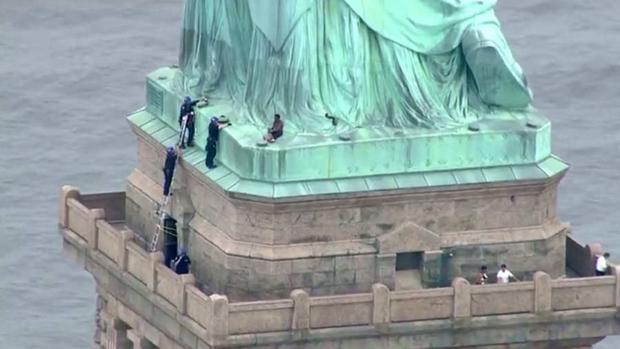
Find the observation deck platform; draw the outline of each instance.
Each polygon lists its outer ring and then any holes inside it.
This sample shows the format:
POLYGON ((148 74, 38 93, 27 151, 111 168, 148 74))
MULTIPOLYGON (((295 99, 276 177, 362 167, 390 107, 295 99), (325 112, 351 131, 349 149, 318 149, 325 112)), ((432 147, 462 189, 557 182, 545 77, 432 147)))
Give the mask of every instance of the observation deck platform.
POLYGON ((141 342, 140 348, 194 349, 239 347, 268 349, 285 348, 320 348, 401 347, 446 349, 451 348, 535 348, 539 349, 588 347, 609 335, 620 333, 620 267, 612 266, 613 276, 591 277, 593 255, 601 246, 582 246, 571 239, 567 244, 567 258, 572 269, 590 274, 568 279, 553 279, 544 272, 534 273, 533 280, 502 285, 472 285, 462 277, 455 278, 451 286, 424 290, 390 291, 384 284, 376 283, 366 292, 311 298, 304 290, 293 290, 288 298, 247 302, 230 302, 226 295, 206 294, 197 287, 194 274, 177 275, 164 266, 161 252, 147 252, 136 242, 133 231, 118 228, 124 217, 118 215, 122 194, 81 195, 76 188, 64 187, 60 203, 60 225, 65 253, 92 273, 98 284, 98 292, 105 299, 101 317, 107 325, 103 334, 106 348, 128 349, 141 342))

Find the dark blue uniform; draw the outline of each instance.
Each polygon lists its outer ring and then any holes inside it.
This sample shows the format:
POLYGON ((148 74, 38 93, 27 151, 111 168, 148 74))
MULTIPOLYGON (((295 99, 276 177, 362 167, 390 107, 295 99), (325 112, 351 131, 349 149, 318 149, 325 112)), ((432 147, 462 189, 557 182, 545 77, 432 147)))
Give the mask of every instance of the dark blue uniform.
POLYGON ((170 192, 170 188, 177 159, 176 151, 168 149, 166 155, 166 157, 163 170, 164 174, 164 180, 163 195, 168 196, 170 192))
MULTIPOLYGON (((187 134, 187 146, 193 146, 193 140, 195 132, 195 114, 190 114, 193 110, 194 106, 199 102, 199 100, 191 101, 186 100, 181 106, 180 109, 179 117, 178 121, 180 126, 183 127, 183 117, 188 115, 188 119, 186 124, 187 134)), ((181 147, 184 148, 185 146, 185 139, 181 139, 181 147)))
POLYGON ((173 262, 173 267, 174 271, 178 274, 188 274, 190 270, 191 261, 188 255, 186 254, 180 254, 173 262))
POLYGON ((207 141, 205 151, 206 149, 206 166, 210 169, 215 168, 214 160, 216 155, 217 149, 217 143, 219 140, 219 132, 220 130, 217 121, 213 121, 209 124, 208 133, 209 135, 207 141))

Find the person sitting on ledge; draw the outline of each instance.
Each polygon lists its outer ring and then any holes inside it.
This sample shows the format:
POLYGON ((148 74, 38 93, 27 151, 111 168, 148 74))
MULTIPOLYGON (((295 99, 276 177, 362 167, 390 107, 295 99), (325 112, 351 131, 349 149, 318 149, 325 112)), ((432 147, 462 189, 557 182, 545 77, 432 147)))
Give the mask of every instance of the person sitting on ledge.
POLYGON ((274 116, 274 120, 271 128, 268 129, 268 133, 267 134, 264 138, 264 140, 270 143, 276 142, 275 141, 275 140, 283 135, 283 130, 284 124, 279 114, 275 114, 274 116))
POLYGON ((599 276, 603 276, 608 274, 608 264, 607 260, 610 256, 610 254, 605 252, 602 256, 598 256, 596 262, 596 275, 599 276))
POLYGON ((173 270, 178 274, 186 274, 190 273, 191 260, 187 254, 187 249, 185 248, 181 248, 179 255, 173 260, 172 265, 173 270))

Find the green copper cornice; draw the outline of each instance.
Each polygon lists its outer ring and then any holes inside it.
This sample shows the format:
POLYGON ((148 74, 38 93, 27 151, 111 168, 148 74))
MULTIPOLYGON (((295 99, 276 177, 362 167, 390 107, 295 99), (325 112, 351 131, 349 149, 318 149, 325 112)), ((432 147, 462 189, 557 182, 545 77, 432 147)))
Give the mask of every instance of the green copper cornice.
MULTIPOLYGON (((334 178, 290 180, 285 182, 266 179, 262 180, 246 177, 230 168, 226 163, 213 170, 208 170, 204 164, 205 154, 201 147, 196 147, 186 151, 182 156, 186 166, 190 166, 226 191, 232 194, 274 199, 290 198, 311 195, 345 194, 359 192, 410 189, 419 189, 450 186, 508 182, 537 181, 557 176, 567 170, 568 165, 558 158, 550 154, 540 159, 530 163, 512 164, 445 170, 414 171, 407 173, 375 174, 371 175, 334 178)), ((132 113, 128 118, 130 124, 145 135, 163 146, 174 144, 178 136, 178 131, 145 109, 132 113)), ((313 159, 307 159, 307 166, 311 166, 313 159)), ((345 162, 350 158, 344 157, 345 162)))

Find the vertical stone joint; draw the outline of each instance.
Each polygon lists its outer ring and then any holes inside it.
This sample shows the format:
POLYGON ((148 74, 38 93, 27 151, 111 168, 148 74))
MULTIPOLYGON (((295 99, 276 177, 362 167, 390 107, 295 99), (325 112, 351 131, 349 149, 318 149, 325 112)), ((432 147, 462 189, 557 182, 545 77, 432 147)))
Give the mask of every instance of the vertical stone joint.
POLYGON ((149 274, 147 282, 147 286, 150 290, 154 292, 156 291, 157 281, 156 279, 157 275, 156 269, 157 265, 163 263, 164 259, 164 256, 162 252, 154 252, 149 254, 149 268, 148 270, 149 274))
POLYGON ((195 285, 195 278, 193 274, 183 274, 179 276, 179 285, 178 289, 177 300, 178 304, 176 306, 180 313, 184 315, 187 314, 187 302, 186 285, 195 285))
POLYGON ((118 256, 117 263, 122 271, 127 271, 127 243, 134 238, 134 233, 130 231, 124 230, 120 232, 120 236, 118 250, 118 256))

